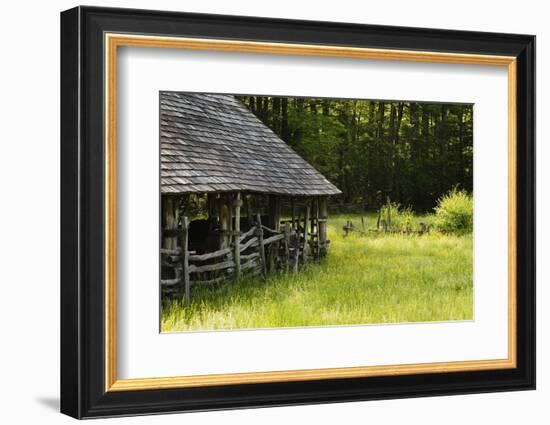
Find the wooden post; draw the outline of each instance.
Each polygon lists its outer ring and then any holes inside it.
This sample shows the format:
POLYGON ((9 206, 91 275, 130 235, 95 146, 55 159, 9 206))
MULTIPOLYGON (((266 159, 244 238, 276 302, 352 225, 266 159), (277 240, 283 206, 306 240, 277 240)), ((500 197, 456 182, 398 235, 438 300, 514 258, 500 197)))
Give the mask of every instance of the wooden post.
MULTIPOLYGON (((298 270, 298 266, 300 254, 300 234, 299 229, 296 228, 295 231, 293 228, 294 234, 294 256, 293 267, 293 271, 295 274, 298 270)), ((298 217, 298 222, 299 220, 299 215, 298 217)))
MULTIPOLYGON (((280 197, 277 195, 269 195, 269 222, 268 226, 276 231, 280 231, 280 197)), ((269 246, 269 272, 271 273, 275 271, 276 267, 276 261, 279 254, 279 241, 276 241, 269 246)))
POLYGON ((309 203, 306 202, 305 218, 304 223, 304 234, 303 232, 304 245, 303 249, 302 254, 303 263, 305 264, 307 262, 307 258, 309 251, 308 240, 309 234, 308 236, 308 231, 310 215, 310 207, 309 203))
POLYGON ((184 299, 186 304, 190 302, 190 288, 189 265, 188 235, 188 219, 185 215, 182 219, 182 224, 180 233, 181 255, 181 262, 183 274, 184 299))
POLYGON ((419 234, 421 235, 427 232, 428 229, 425 223, 420 223, 419 234))
POLYGON ((319 222, 320 214, 319 207, 320 209, 319 202, 319 198, 315 198, 315 218, 314 223, 312 221, 312 233, 314 229, 315 232, 315 257, 318 262, 320 259, 320 251, 321 247, 320 240, 319 234, 320 236, 319 222), (315 224, 315 226, 313 226, 313 224, 315 224))
POLYGON ((259 250, 260 258, 262 269, 262 273, 265 279, 267 276, 266 260, 265 253, 263 237, 263 230, 261 220, 261 216, 258 212, 257 217, 257 228, 256 232, 258 239, 259 250))
POLYGON ((249 227, 250 228, 252 228, 254 224, 254 220, 252 210, 250 195, 246 197, 246 202, 247 216, 249 227))
POLYGON ((288 274, 289 269, 290 259, 289 245, 290 239, 290 234, 291 228, 290 223, 286 222, 284 228, 284 239, 285 261, 285 270, 288 274))
POLYGON ((227 204, 227 200, 224 196, 220 196, 218 200, 219 208, 219 220, 220 236, 219 249, 223 249, 228 247, 230 239, 229 236, 231 215, 230 217, 230 209, 227 204))
POLYGON ((297 227, 295 221, 295 200, 293 196, 291 199, 291 214, 292 228, 293 230, 297 230, 297 227))
POLYGON ((315 216, 316 218, 315 209, 315 201, 316 200, 312 199, 309 204, 310 204, 310 216, 309 221, 307 224, 309 227, 309 232, 308 232, 310 244, 309 242, 309 255, 313 258, 315 258, 315 222, 315 216))
POLYGON ((229 224, 228 244, 229 246, 231 242, 231 235, 234 229, 233 218, 234 218, 233 211, 233 195, 231 194, 227 194, 226 197, 226 202, 228 206, 229 216, 228 224, 229 224))
POLYGON ((308 224, 310 228, 309 232, 310 238, 314 235, 315 219, 316 215, 315 210, 315 201, 313 198, 310 203, 310 206, 311 216, 308 224))
POLYGON ((277 195, 269 195, 269 222, 268 226, 276 230, 280 230, 280 197, 277 195))
POLYGON ((319 198, 319 217, 320 221, 318 224, 318 239, 320 254, 322 256, 326 255, 327 249, 327 231, 328 209, 328 197, 324 196, 319 198))
POLYGON ((212 222, 215 217, 217 217, 217 204, 216 206, 217 201, 216 196, 218 196, 214 193, 209 193, 208 192, 207 197, 208 217, 212 222))
POLYGON ((239 280, 241 273, 240 250, 240 245, 239 241, 240 237, 240 208, 242 203, 241 198, 241 193, 237 191, 234 204, 235 210, 235 223, 233 235, 234 237, 233 241, 234 245, 234 251, 235 273, 235 278, 239 280))
POLYGON ((163 198, 163 206, 164 230, 166 230, 167 235, 163 235, 163 247, 169 249, 176 249, 177 245, 177 235, 178 219, 179 211, 177 199, 175 196, 165 195, 163 198))

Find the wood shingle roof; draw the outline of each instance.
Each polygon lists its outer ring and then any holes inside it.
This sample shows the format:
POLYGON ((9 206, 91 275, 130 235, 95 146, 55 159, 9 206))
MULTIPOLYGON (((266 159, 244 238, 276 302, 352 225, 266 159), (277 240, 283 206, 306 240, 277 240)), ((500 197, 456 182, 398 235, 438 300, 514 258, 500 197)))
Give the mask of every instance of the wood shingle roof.
POLYGON ((235 97, 228 95, 164 92, 160 92, 161 193, 181 193, 228 192, 236 191, 288 195, 336 195, 342 192, 296 153, 270 129, 266 126, 235 97))

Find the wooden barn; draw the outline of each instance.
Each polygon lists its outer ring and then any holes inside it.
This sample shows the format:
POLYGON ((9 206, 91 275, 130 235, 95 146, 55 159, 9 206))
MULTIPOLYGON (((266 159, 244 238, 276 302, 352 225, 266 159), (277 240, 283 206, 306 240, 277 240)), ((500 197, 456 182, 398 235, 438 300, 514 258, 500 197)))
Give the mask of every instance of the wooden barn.
POLYGON ((300 265, 312 260, 318 260, 327 253, 328 246, 327 233, 328 197, 342 193, 266 126, 235 97, 225 95, 160 92, 161 189, 162 209, 161 281, 163 293, 183 294, 189 300, 191 286, 210 285, 249 274, 266 275, 279 270, 297 271, 300 265))

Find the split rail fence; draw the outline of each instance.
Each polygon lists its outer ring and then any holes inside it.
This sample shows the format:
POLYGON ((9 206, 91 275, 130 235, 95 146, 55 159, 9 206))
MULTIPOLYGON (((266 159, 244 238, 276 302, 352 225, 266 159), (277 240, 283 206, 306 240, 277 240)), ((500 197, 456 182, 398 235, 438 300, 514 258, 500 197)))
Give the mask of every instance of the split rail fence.
POLYGON ((326 219, 319 219, 318 214, 311 218, 307 207, 304 217, 280 221, 281 229, 272 229, 262 224, 260 214, 256 215, 255 224, 245 232, 235 229, 231 232, 231 243, 228 247, 201 254, 188 250, 188 241, 189 223, 187 217, 183 217, 179 231, 179 247, 173 249, 161 248, 161 266, 173 269, 173 279, 161 279, 161 286, 164 294, 183 295, 186 302, 190 299, 192 287, 208 285, 212 286, 226 281, 235 280, 245 276, 261 276, 265 278, 274 271, 297 272, 300 266, 311 259, 319 260, 327 248, 329 241, 319 241, 319 225, 326 225, 326 219))

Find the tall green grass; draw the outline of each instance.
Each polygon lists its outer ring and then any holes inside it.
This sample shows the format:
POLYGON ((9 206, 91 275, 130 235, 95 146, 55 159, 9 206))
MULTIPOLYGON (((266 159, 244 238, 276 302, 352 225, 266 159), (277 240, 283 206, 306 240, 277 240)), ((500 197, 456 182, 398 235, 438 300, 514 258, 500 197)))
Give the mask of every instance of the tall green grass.
MULTIPOLYGON (((354 234, 344 237, 341 228, 350 217, 356 226, 360 224, 360 216, 334 216, 329 219, 329 237, 331 244, 328 256, 319 264, 312 264, 295 274, 283 274, 272 276, 266 281, 256 278, 227 283, 218 291, 200 288, 194 289, 191 302, 187 307, 176 299, 163 307, 161 322, 162 332, 228 329, 315 326, 383 323, 431 321, 468 320, 473 318, 472 249, 472 235, 453 236, 435 233, 419 236, 377 233, 364 237, 354 234)), ((412 225, 416 226, 421 222, 428 224, 434 220, 432 216, 415 216, 412 225)), ((376 218, 373 214, 367 218, 367 227, 375 226, 376 218)))

